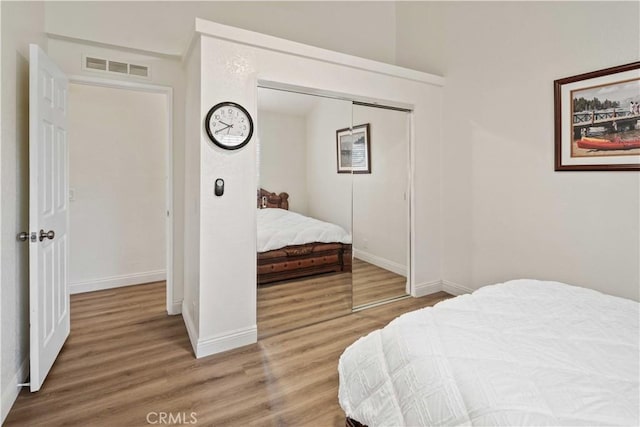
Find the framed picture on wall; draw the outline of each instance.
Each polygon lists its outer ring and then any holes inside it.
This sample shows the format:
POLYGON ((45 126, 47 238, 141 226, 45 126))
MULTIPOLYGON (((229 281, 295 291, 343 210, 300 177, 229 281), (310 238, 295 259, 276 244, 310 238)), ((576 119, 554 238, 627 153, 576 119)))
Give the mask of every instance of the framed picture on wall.
POLYGON ((554 81, 555 119, 555 171, 640 171, 640 62, 628 64, 561 79, 554 81))
POLYGON ((350 128, 341 129, 336 131, 337 155, 337 173, 358 173, 371 174, 370 149, 370 126, 368 123, 350 128))

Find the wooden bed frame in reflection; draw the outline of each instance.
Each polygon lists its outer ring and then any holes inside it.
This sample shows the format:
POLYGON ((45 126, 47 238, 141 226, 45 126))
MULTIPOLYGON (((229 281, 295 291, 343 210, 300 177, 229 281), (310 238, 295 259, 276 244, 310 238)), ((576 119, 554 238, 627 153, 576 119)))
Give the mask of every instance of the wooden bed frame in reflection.
MULTIPOLYGON (((338 272, 352 272, 352 245, 340 243, 316 243, 289 246, 257 254, 257 281, 258 285, 279 281, 305 277, 323 273, 338 272)), ((289 206, 288 200, 289 196, 286 192, 278 194, 261 189, 257 193, 257 207, 261 209, 268 208, 279 208, 288 210, 289 206)))

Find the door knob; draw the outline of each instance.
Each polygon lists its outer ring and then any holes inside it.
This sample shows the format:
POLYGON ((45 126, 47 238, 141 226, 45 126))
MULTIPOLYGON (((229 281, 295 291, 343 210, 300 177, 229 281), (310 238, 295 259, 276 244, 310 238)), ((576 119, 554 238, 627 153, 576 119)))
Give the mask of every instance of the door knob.
POLYGON ((55 236, 55 232, 52 230, 45 232, 42 228, 39 233, 39 241, 41 242, 46 238, 53 240, 55 236))

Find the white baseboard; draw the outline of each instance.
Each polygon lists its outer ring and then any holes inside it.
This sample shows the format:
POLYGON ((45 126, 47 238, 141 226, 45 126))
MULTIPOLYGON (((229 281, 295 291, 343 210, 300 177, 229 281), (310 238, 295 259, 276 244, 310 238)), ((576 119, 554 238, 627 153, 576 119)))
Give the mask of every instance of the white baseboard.
POLYGON ((180 301, 173 301, 169 311, 168 312, 169 315, 177 315, 182 313, 182 306, 183 300, 178 300, 180 301))
POLYGON ((27 357, 22 363, 18 371, 8 384, 3 384, 3 388, 1 392, 0 409, 0 425, 3 424, 21 389, 18 384, 24 383, 26 378, 27 378, 29 365, 29 360, 27 357))
POLYGON ((200 358, 233 349, 243 346, 255 343, 257 342, 257 326, 255 325, 251 327, 239 329, 218 335, 199 339, 196 353, 196 357, 200 358))
POLYGON ((200 338, 192 318, 191 313, 187 308, 185 303, 182 304, 182 314, 191 344, 195 354, 196 358, 201 358, 257 342, 257 326, 231 331, 218 335, 205 338, 200 338))
POLYGON ((157 270, 153 271, 145 272, 101 278, 83 282, 70 283, 69 286, 70 294, 74 294, 115 288, 139 284, 148 283, 166 280, 166 270, 157 270))
POLYGON ((193 321, 192 314, 186 305, 186 301, 182 301, 182 315, 193 350, 195 355, 197 355, 198 332, 193 321))
POLYGON ((444 280, 442 282, 442 290, 448 293, 456 296, 471 293, 475 290, 464 286, 450 281, 444 280))
POLYGON ((369 263, 386 270, 393 272, 402 276, 407 277, 407 268, 403 265, 383 258, 366 252, 359 249, 353 249, 353 253, 354 257, 361 260, 369 263))
POLYGON ((443 290, 442 287, 442 281, 438 280, 433 281, 419 284, 415 285, 412 295, 414 297, 420 297, 435 293, 443 290))
POLYGON ((474 289, 472 289, 454 282, 443 280, 436 280, 434 281, 428 282, 416 285, 412 296, 419 297, 442 291, 446 292, 455 296, 474 292, 474 289))

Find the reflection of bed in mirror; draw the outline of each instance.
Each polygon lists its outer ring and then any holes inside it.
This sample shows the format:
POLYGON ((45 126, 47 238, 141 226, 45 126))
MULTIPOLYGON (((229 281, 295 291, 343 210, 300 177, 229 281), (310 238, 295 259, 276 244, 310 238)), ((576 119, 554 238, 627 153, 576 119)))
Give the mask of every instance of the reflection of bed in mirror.
POLYGON ((284 280, 299 278, 323 273, 340 272, 351 272, 352 260, 352 252, 351 235, 339 226, 288 211, 289 204, 287 192, 278 194, 260 189, 257 196, 258 217, 257 262, 257 281, 259 285, 284 280))

